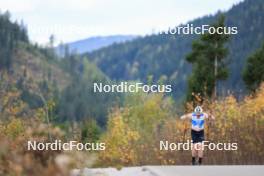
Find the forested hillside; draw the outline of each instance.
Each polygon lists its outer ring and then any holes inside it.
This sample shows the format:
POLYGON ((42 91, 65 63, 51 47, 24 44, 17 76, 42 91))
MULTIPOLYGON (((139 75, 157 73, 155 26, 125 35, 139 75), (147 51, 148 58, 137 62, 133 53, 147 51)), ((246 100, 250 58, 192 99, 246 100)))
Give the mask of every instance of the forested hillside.
MULTIPOLYGON (((187 53, 190 52, 192 41, 198 37, 197 35, 169 35, 164 34, 160 35, 152 35, 144 37, 122 44, 115 44, 109 47, 87 54, 92 61, 97 64, 102 71, 112 79, 123 80, 129 79, 132 80, 141 80, 146 81, 150 75, 155 81, 162 79, 162 80, 174 85, 174 97, 183 97, 187 86, 187 78, 191 71, 191 66, 186 62, 185 58, 187 53)), ((228 56, 230 72, 229 78, 221 84, 221 93, 226 93, 228 89, 238 94, 239 94, 245 91, 244 85, 241 74, 243 70, 246 59, 253 51, 260 47, 264 39, 264 32, 263 28, 264 22, 264 1, 260 0, 245 0, 245 1, 233 6, 231 9, 223 13, 226 17, 226 26, 238 26, 238 35, 232 35, 228 45, 229 52, 228 56)), ((197 26, 204 24, 210 24, 217 20, 219 13, 199 18, 189 22, 197 26)))
MULTIPOLYGON (((70 121, 76 121, 95 120, 102 128, 106 122, 107 112, 110 105, 115 103, 116 95, 108 94, 103 96, 98 94, 93 93, 92 87, 93 82, 103 82, 110 81, 97 67, 86 59, 81 59, 78 55, 71 53, 66 53, 62 60, 57 56, 54 48, 50 45, 43 47, 29 42, 26 28, 23 23, 19 24, 10 20, 10 12, 0 14, 0 92, 0 100, 7 99, 7 102, 1 101, 0 106, 1 112, 5 112, 5 103, 10 103, 19 101, 23 104, 23 108, 18 114, 14 115, 26 117, 31 117, 34 112, 45 106, 45 111, 48 111, 49 121, 63 126, 68 125, 70 121), (5 96, 10 94, 15 96, 9 100, 5 96), (99 104, 94 105, 95 100, 99 104)), ((5 114, 1 114, 1 119, 9 119, 11 115, 5 114)), ((43 112, 44 118, 48 112, 43 112)))
MULTIPOLYGON (((139 38, 125 43, 113 45, 88 54, 88 59, 71 53, 65 49, 64 58, 58 58, 52 45, 45 47, 41 47, 36 44, 29 43, 27 32, 25 25, 11 22, 9 12, 0 15, 0 68, 2 92, 10 92, 13 86, 19 93, 19 98, 27 105, 30 110, 35 110, 43 106, 48 103, 54 103, 55 105, 49 114, 54 122, 80 121, 90 119, 95 119, 100 126, 104 127, 106 123, 107 113, 110 108, 122 102, 120 95, 112 94, 97 94, 93 93, 92 86, 93 82, 110 82, 113 80, 137 80, 169 83, 173 85, 173 96, 180 100, 184 98, 187 87, 187 79, 191 72, 191 65, 187 63, 185 58, 187 53, 191 52, 191 45, 193 40, 199 37, 194 35, 153 35, 139 38)), ((238 35, 232 35, 228 43, 229 54, 228 55, 230 74, 227 81, 220 85, 226 90, 230 89, 237 93, 244 90, 244 84, 241 77, 245 62, 249 55, 258 48, 264 40, 264 32, 262 26, 264 26, 264 2, 260 0, 246 0, 225 13, 227 26, 238 26, 238 35)), ((189 22, 195 25, 210 24, 216 21, 218 14, 197 19, 189 22)))

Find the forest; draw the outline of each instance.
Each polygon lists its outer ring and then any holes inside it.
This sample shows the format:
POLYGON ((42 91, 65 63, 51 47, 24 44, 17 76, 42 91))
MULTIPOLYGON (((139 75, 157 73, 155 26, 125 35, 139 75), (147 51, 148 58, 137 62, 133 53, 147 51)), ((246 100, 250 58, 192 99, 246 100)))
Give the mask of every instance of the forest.
POLYGON ((48 46, 43 46, 29 41, 26 25, 22 22, 12 22, 10 12, 0 12, 0 175, 69 175, 71 168, 96 167, 115 167, 151 165, 189 165, 190 153, 185 151, 159 151, 159 141, 164 140, 172 142, 188 141, 191 137, 188 130, 189 121, 179 121, 180 115, 186 112, 192 112, 194 106, 201 105, 206 112, 210 112, 216 116, 215 122, 206 124, 206 138, 213 142, 237 142, 239 150, 235 151, 206 151, 205 165, 221 165, 236 164, 243 165, 264 164, 264 84, 264 2, 260 0, 246 0, 234 6, 228 11, 222 12, 196 19, 190 22, 196 25, 209 24, 215 27, 224 26, 238 26, 238 35, 178 35, 156 34, 138 38, 124 43, 116 44, 88 53, 80 55, 70 51, 66 44, 63 48, 63 55, 57 56, 52 35, 48 46), (25 144, 27 140, 35 140, 45 142, 51 142, 54 138, 64 141, 74 140, 82 142, 105 142, 106 150, 98 152, 76 151, 28 151, 25 144), (173 84, 173 93, 105 93, 93 91, 93 83, 117 84, 124 80, 128 82, 143 82, 147 84, 173 84))

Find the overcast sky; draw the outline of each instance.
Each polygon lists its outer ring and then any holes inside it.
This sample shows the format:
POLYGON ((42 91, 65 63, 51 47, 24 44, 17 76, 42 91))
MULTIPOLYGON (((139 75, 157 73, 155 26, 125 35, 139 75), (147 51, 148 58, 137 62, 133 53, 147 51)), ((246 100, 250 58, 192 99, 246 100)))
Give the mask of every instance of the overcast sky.
POLYGON ((101 36, 119 34, 137 34, 144 35, 160 29, 166 29, 171 26, 175 26, 201 16, 214 13, 220 10, 227 10, 233 5, 243 0, 0 0, 0 8, 2 12, 8 10, 11 12, 13 20, 23 20, 28 27, 30 39, 35 42, 43 44, 47 42, 50 35, 54 33, 57 43, 61 41, 66 42, 82 39, 93 36, 101 36))

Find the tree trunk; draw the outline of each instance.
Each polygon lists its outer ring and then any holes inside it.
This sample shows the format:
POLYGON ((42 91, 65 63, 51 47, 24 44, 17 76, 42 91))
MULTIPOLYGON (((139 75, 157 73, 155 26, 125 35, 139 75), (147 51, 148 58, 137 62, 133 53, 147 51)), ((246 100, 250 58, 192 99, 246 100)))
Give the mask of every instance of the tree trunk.
MULTIPOLYGON (((214 75, 215 79, 214 82, 214 86, 213 99, 216 100, 217 98, 217 79, 218 69, 217 71, 218 65, 218 60, 217 53, 215 54, 214 63, 214 75)), ((215 48, 217 49, 217 44, 216 42, 215 48)))

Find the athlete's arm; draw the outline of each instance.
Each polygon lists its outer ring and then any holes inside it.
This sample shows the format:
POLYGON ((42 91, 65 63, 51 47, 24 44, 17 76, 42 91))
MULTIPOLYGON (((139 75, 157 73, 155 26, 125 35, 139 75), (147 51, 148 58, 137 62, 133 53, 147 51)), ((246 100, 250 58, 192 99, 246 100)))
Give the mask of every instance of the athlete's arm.
POLYGON ((185 118, 191 119, 192 115, 191 113, 187 114, 186 114, 180 117, 180 119, 187 119, 185 118))

